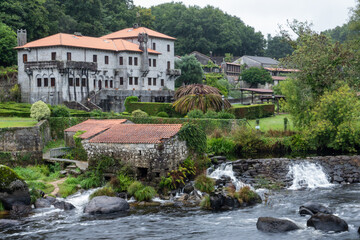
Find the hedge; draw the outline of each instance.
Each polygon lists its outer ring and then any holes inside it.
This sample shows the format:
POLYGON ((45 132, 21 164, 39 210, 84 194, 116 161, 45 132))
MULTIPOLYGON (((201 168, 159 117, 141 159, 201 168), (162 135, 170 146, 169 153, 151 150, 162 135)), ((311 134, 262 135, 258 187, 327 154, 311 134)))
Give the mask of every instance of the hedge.
POLYGON ((252 119, 268 117, 274 115, 275 108, 275 104, 256 104, 258 105, 239 106, 233 107, 227 110, 229 112, 233 114, 234 114, 237 119, 244 119, 244 118, 248 119, 252 119))
POLYGON ((129 102, 127 105, 127 111, 130 113, 135 110, 139 109, 147 113, 151 116, 155 116, 160 112, 165 112, 171 117, 181 117, 182 115, 176 112, 173 107, 171 103, 167 103, 149 102, 129 102))

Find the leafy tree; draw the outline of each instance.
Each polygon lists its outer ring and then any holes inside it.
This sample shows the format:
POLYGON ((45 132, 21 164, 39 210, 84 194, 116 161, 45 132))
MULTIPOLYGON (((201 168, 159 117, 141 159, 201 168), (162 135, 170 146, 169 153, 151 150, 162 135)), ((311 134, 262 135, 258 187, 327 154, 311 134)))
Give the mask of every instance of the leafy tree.
POLYGON ((272 79, 269 73, 265 69, 261 68, 254 67, 250 67, 250 68, 243 71, 240 75, 242 80, 250 84, 252 88, 253 87, 257 87, 258 84, 263 84, 272 82, 272 79))
POLYGON ((155 20, 155 16, 153 16, 151 12, 151 8, 147 9, 147 8, 138 7, 136 8, 137 14, 137 20, 140 25, 149 28, 153 28, 153 27, 155 20))
POLYGON ((227 62, 232 62, 233 56, 233 54, 229 53, 225 53, 225 56, 224 61, 227 62))
POLYGON ((30 117, 36 119, 37 121, 44 120, 48 119, 50 116, 51 112, 49 108, 42 100, 38 101, 33 104, 32 105, 30 111, 30 117))
POLYGON ((49 14, 48 15, 48 22, 47 22, 49 29, 49 34, 55 34, 60 32, 63 33, 73 33, 77 31, 77 21, 72 17, 66 14, 65 9, 65 5, 64 7, 63 1, 57 0, 46 0, 44 4, 44 6, 49 14))
POLYGON ((120 30, 124 28, 131 27, 135 23, 136 19, 136 10, 133 3, 133 0, 101 0, 102 4, 102 21, 103 27, 106 33, 114 32, 120 30))
POLYGON ((215 73, 206 73, 205 76, 205 80, 207 85, 214 87, 218 89, 219 89, 221 95, 223 95, 227 98, 230 87, 230 83, 225 79, 223 74, 215 73))
POLYGON ((182 73, 180 77, 176 79, 175 86, 178 87, 184 84, 201 83, 202 81, 203 75, 203 71, 201 65, 201 63, 196 59, 194 55, 186 55, 179 60, 175 62, 175 68, 180 69, 181 69, 181 73, 182 73))
POLYGON ((5 24, 0 22, 0 66, 10 66, 16 64, 16 52, 13 48, 16 46, 17 42, 16 34, 10 27, 5 24))
POLYGON ((265 56, 273 58, 278 59, 285 57, 288 55, 291 55, 294 49, 291 46, 288 42, 280 36, 278 36, 272 37, 269 33, 267 41, 267 47, 265 51, 265 56))

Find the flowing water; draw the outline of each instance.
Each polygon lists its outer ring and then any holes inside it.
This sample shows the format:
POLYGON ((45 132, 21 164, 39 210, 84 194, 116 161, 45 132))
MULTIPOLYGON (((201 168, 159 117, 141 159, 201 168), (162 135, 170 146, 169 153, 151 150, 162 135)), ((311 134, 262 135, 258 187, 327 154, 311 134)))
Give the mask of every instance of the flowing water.
MULTIPOLYGON (((294 177, 293 185, 288 189, 267 193, 266 201, 253 207, 217 213, 200 210, 196 208, 157 207, 132 210, 124 215, 91 216, 81 213, 91 191, 73 196, 67 200, 76 206, 77 210, 68 212, 52 208, 35 210, 35 214, 24 219, 24 224, 15 228, 6 230, 0 230, 0 239, 197 239, 285 239, 360 239, 356 229, 360 226, 360 184, 344 185, 332 185, 324 181, 322 168, 306 164, 290 166, 289 175, 294 177), (333 209, 334 213, 349 223, 349 231, 341 233, 326 233, 305 227, 309 217, 301 217, 298 213, 299 206, 308 201, 312 201, 323 204, 333 209), (286 233, 271 234, 259 232, 256 228, 257 217, 268 216, 293 220, 304 229, 286 233)), ((216 172, 218 178, 223 173, 231 174, 230 167, 226 166, 216 172)))

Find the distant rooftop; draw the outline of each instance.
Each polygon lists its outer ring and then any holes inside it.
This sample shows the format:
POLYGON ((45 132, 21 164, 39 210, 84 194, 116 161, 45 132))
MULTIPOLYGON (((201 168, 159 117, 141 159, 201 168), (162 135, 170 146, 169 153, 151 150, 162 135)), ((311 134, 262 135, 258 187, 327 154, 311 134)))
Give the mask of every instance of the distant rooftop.
POLYGON ((155 31, 144 27, 139 27, 137 28, 129 28, 123 29, 119 31, 102 36, 101 38, 108 39, 118 39, 137 38, 139 34, 140 33, 146 33, 151 37, 162 38, 164 39, 175 40, 177 39, 169 36, 155 31))
POLYGON ((268 57, 254 56, 250 56, 246 55, 242 57, 246 57, 262 64, 271 65, 278 65, 279 63, 279 61, 273 59, 268 57))

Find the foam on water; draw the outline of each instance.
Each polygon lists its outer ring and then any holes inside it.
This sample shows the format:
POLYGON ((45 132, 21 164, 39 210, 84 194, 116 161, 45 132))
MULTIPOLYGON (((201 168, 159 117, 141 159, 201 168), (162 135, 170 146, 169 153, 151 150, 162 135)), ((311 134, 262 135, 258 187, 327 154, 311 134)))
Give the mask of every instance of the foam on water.
POLYGON ((329 178, 323 170, 323 169, 319 164, 306 162, 303 162, 289 166, 289 171, 287 176, 293 179, 293 183, 288 189, 292 190, 296 190, 304 188, 314 189, 317 188, 328 188, 334 185, 329 182, 329 178))
POLYGON ((216 179, 220 179, 222 176, 226 176, 230 177, 232 181, 236 188, 236 190, 240 190, 242 187, 247 186, 252 187, 248 185, 239 180, 235 177, 232 164, 227 164, 223 163, 216 169, 211 173, 206 175, 212 178, 216 179))

